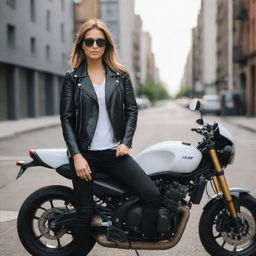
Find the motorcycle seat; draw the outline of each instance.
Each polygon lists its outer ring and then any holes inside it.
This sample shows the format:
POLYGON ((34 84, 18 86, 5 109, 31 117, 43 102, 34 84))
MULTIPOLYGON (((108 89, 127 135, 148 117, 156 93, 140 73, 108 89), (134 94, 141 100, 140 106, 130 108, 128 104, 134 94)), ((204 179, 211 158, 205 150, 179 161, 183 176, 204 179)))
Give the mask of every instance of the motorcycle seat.
MULTIPOLYGON (((116 179, 109 174, 105 172, 96 172, 94 176, 94 186, 97 191, 103 194, 119 196, 129 192, 128 188, 124 185, 115 180, 116 179)), ((64 165, 57 168, 56 169, 57 172, 61 175, 69 179, 72 179, 72 171, 71 171, 69 163, 68 164, 64 164, 64 165)))
MULTIPOLYGON (((69 163, 69 159, 67 153, 67 148, 54 148, 52 149, 41 149, 31 150, 32 155, 33 153, 33 158, 38 160, 42 162, 42 165, 55 169, 61 175, 69 179, 72 179, 72 174, 69 163)), ((128 189, 123 185, 118 183, 110 174, 103 172, 99 172, 95 174, 95 178, 94 182, 96 189, 106 194, 113 195, 121 195, 128 192, 128 189)))
POLYGON ((69 163, 69 160, 67 154, 67 149, 65 148, 54 148, 52 149, 40 149, 30 150, 30 154, 32 154, 32 158, 36 159, 40 161, 44 164, 51 168, 55 169, 61 166, 69 163))

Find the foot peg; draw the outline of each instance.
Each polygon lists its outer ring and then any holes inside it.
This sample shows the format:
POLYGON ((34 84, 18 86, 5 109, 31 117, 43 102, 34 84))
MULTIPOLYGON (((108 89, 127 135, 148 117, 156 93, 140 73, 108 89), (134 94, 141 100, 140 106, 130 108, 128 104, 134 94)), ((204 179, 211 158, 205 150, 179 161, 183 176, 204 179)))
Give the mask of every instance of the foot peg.
POLYGON ((125 232, 122 230, 114 226, 110 226, 112 227, 108 228, 107 233, 107 240, 114 242, 127 242, 127 238, 125 232))

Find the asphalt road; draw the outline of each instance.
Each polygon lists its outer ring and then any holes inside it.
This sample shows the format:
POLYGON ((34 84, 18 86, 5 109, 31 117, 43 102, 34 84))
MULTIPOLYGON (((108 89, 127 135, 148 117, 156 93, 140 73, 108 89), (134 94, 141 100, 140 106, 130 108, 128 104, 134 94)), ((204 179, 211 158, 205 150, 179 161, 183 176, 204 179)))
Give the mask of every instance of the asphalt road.
MULTIPOLYGON (((26 197, 35 190, 43 186, 54 184, 60 184, 71 186, 71 182, 56 174, 54 170, 47 169, 38 167, 29 169, 19 180, 15 179, 19 168, 15 166, 15 161, 29 159, 28 152, 29 148, 54 148, 65 147, 62 137, 61 127, 57 127, 20 135, 14 138, 2 141, 0 144, 0 256, 25 256, 29 255, 19 241, 16 229, 16 218, 19 208, 26 197)), ((134 139, 133 147, 131 150, 131 155, 135 156, 143 149, 155 143, 167 140, 184 141, 190 142, 196 145, 200 138, 200 136, 190 131, 190 128, 197 126, 195 120, 199 117, 197 113, 182 108, 172 101, 168 103, 160 104, 156 107, 140 111, 139 116, 138 125, 134 139)), ((234 164, 227 167, 226 176, 231 187, 242 187, 250 190, 252 195, 256 197, 255 174, 255 165, 254 161, 256 149, 256 133, 251 132, 237 127, 225 122, 225 119, 213 116, 207 116, 205 120, 210 123, 215 120, 219 120, 232 134, 236 139, 236 158, 234 164)), ((155 256, 180 256, 189 255, 204 256, 208 255, 202 246, 198 234, 198 223, 203 207, 207 200, 206 194, 201 205, 193 206, 189 222, 182 238, 178 245, 170 250, 160 251, 139 251, 140 255, 155 256)), ((96 245, 90 256, 136 255, 133 250, 109 249, 96 245)))

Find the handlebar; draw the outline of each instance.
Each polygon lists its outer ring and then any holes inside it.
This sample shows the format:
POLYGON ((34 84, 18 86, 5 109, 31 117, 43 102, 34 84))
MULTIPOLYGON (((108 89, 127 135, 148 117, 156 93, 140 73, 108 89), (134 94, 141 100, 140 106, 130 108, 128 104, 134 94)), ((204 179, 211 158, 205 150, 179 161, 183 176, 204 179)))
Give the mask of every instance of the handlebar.
POLYGON ((206 137, 211 136, 213 132, 214 125, 207 124, 202 127, 195 128, 191 128, 191 131, 193 131, 206 137))

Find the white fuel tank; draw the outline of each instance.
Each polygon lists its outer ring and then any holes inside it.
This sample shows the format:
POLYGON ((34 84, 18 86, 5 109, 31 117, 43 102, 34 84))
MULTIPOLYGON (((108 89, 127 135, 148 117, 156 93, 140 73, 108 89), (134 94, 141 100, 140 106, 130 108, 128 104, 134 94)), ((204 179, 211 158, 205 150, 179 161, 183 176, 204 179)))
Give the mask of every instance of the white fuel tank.
POLYGON ((166 171, 178 173, 189 173, 194 171, 198 166, 202 158, 201 152, 194 146, 189 143, 178 141, 166 141, 151 146, 147 148, 137 155, 135 158, 138 163, 142 168, 148 175, 166 171))

